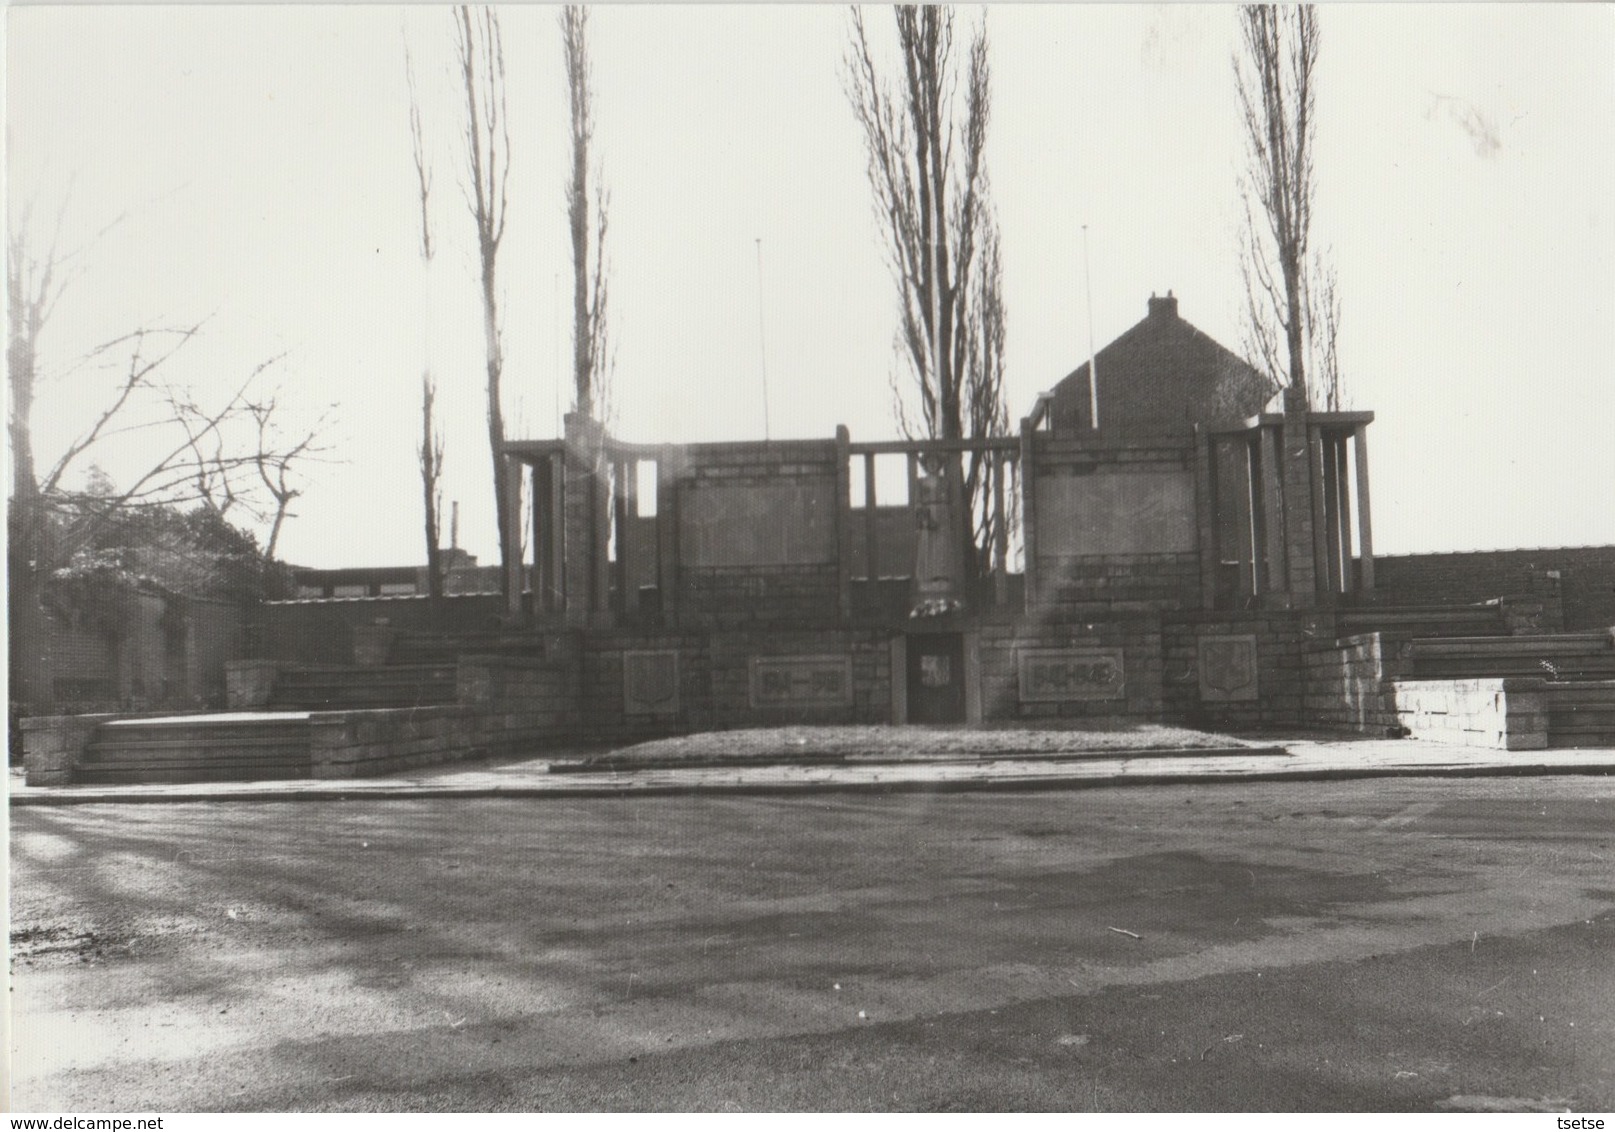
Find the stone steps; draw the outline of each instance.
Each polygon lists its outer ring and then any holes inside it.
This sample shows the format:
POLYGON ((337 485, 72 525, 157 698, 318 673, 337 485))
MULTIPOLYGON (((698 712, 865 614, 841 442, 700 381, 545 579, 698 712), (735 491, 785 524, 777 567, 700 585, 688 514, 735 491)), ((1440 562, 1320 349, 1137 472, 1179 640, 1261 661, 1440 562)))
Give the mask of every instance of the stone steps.
POLYGON ((1498 606, 1368 606, 1340 609, 1337 615, 1337 633, 1341 637, 1373 632, 1379 632, 1404 637, 1436 638, 1487 637, 1498 634, 1507 628, 1498 606))
POLYGON ((1410 675, 1420 679, 1465 678, 1500 676, 1540 677, 1552 680, 1588 680, 1615 679, 1615 648, 1608 633, 1581 633, 1529 636, 1416 639, 1407 643, 1402 653, 1410 675))
POLYGON ((389 659, 392 664, 452 664, 462 655, 497 655, 542 658, 546 656, 544 637, 528 632, 491 630, 444 633, 404 632, 392 644, 389 659))
POLYGON ((1581 747, 1602 747, 1615 748, 1615 679, 1602 681, 1550 682, 1543 687, 1547 719, 1548 746, 1558 748, 1581 747))
POLYGON ((258 716, 184 717, 117 721, 100 725, 73 777, 75 782, 88 784, 165 783, 305 778, 311 775, 309 728, 306 713, 288 713, 284 717, 258 716))

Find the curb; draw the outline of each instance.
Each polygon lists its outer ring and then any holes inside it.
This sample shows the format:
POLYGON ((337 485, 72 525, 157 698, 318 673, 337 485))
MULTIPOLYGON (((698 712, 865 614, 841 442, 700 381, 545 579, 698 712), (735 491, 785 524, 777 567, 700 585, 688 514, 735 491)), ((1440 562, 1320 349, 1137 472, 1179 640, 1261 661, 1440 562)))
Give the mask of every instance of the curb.
POLYGON ((619 783, 578 783, 561 780, 539 785, 509 786, 410 785, 363 788, 251 789, 231 792, 179 790, 157 794, 105 791, 10 795, 11 806, 64 806, 98 804, 176 804, 180 803, 382 801, 421 799, 577 799, 714 795, 767 796, 858 793, 874 794, 1050 791, 1211 783, 1343 781, 1376 778, 1464 778, 1565 776, 1615 776, 1615 764, 1444 764, 1389 766, 1307 766, 1283 769, 1117 774, 1054 774, 1005 778, 899 779, 884 781, 639 782, 628 778, 619 783))
POLYGON ((707 756, 636 760, 613 759, 558 761, 550 763, 547 771, 552 775, 587 773, 627 773, 648 770, 736 769, 789 766, 838 767, 884 766, 953 766, 1007 761, 1022 762, 1097 762, 1145 759, 1288 756, 1286 747, 1268 745, 1244 747, 1192 747, 1067 751, 1009 750, 981 753, 962 752, 948 755, 901 757, 871 752, 805 755, 787 752, 764 756, 707 756))

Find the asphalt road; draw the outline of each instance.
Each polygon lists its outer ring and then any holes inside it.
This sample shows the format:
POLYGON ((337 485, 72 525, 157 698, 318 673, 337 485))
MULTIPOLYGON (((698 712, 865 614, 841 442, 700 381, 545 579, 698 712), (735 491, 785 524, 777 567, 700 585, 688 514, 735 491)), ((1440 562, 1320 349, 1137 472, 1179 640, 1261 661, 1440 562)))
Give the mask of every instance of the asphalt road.
POLYGON ((1615 783, 1591 778, 1215 785, 1016 794, 186 804, 12 810, 13 1107, 18 1111, 663 1109, 842 1110, 1450 1110, 1615 1108, 1615 783))

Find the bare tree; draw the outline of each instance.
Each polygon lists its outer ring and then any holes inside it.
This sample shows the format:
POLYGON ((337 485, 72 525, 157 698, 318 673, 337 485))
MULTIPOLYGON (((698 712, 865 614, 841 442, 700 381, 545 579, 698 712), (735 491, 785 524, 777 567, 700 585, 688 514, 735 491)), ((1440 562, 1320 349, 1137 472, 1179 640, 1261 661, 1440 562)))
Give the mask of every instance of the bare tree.
POLYGON ((431 273, 434 253, 430 211, 432 171, 424 142, 420 106, 414 72, 406 41, 405 49, 412 148, 421 221, 420 244, 424 284, 422 398, 422 429, 417 461, 421 479, 423 502, 423 523, 426 547, 428 593, 434 601, 442 597, 444 588, 441 540, 441 477, 445 451, 444 437, 435 420, 436 383, 431 371, 430 354, 431 273))
MULTIPOLYGON (((989 194, 985 155, 991 101, 988 44, 984 25, 973 33, 962 61, 956 53, 952 8, 903 6, 893 9, 902 69, 894 82, 878 64, 861 8, 851 10, 851 42, 846 63, 848 94, 865 136, 868 174, 887 260, 897 287, 899 303, 898 349, 905 356, 910 380, 894 384, 899 422, 906 435, 953 440, 1003 435, 1009 425, 1002 387, 1005 325, 998 229, 989 194)), ((972 452, 963 469, 963 496, 972 517, 974 558, 983 564, 994 537, 990 495, 994 462, 972 452)))
POLYGON ((300 432, 286 428, 275 398, 260 393, 260 377, 278 358, 259 365, 240 383, 220 391, 187 387, 170 378, 171 362, 201 331, 201 324, 143 327, 101 343, 58 371, 46 372, 40 347, 52 315, 69 285, 83 274, 85 248, 61 250, 62 212, 57 216, 50 239, 36 243, 29 209, 23 208, 7 238, 9 428, 12 448, 12 488, 8 550, 13 680, 32 704, 49 703, 51 690, 39 681, 37 658, 20 654, 43 640, 42 600, 47 582, 120 520, 138 512, 201 505, 222 517, 234 507, 270 525, 275 539, 297 490, 293 471, 323 451, 318 442, 321 424, 300 432), (62 383, 88 369, 115 374, 112 389, 81 430, 42 472, 35 446, 32 416, 37 395, 44 383, 62 383), (70 475, 109 444, 146 454, 118 488, 99 470, 89 491, 69 490, 70 475))
POLYGON ((505 230, 508 177, 511 151, 505 85, 505 66, 499 20, 495 8, 460 6, 455 10, 457 55, 465 100, 464 141, 468 180, 467 199, 477 232, 486 349, 487 419, 503 577, 509 579, 510 556, 515 546, 511 523, 509 490, 501 460, 505 436, 501 397, 503 354, 497 283, 497 257, 505 230))
POLYGON ((598 168, 594 172, 596 183, 592 204, 589 190, 590 156, 594 130, 591 65, 588 46, 588 8, 569 4, 559 15, 570 101, 571 176, 565 192, 573 254, 574 296, 574 381, 577 412, 603 420, 607 419, 609 368, 606 315, 608 292, 605 253, 609 198, 598 168))
POLYGON ((1241 184, 1246 219, 1242 260, 1247 302, 1249 353, 1284 386, 1286 408, 1339 408, 1341 394, 1336 354, 1339 308, 1333 268, 1310 242, 1315 190, 1315 69, 1321 43, 1314 6, 1248 5, 1240 9, 1241 43, 1234 65, 1246 139, 1247 161, 1241 184))
POLYGON ((285 521, 293 516, 290 506, 302 493, 299 482, 308 465, 324 459, 329 447, 320 443, 330 417, 322 415, 309 429, 288 433, 283 422, 281 394, 277 390, 267 396, 244 402, 244 407, 256 430, 251 462, 258 474, 259 483, 271 502, 267 516, 268 532, 263 551, 265 559, 274 560, 285 521))
POLYGON ((421 445, 418 455, 422 484, 428 565, 428 593, 434 600, 443 596, 444 584, 441 544, 442 493, 440 484, 444 455, 444 438, 435 421, 436 384, 428 370, 422 377, 422 422, 421 445))

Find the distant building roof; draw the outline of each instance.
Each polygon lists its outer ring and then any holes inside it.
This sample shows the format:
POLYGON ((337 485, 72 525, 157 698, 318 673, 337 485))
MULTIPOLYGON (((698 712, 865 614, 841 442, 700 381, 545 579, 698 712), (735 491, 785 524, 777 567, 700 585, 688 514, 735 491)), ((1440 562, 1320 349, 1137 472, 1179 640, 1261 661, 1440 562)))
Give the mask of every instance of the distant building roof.
MULTIPOLYGON (((1177 299, 1169 292, 1165 298, 1150 296, 1147 317, 1097 352, 1099 417, 1100 430, 1130 436, 1187 436, 1195 423, 1230 423, 1259 412, 1277 388, 1267 376, 1179 316, 1177 299)), ((1091 428, 1089 366, 1085 363, 1056 385, 1050 406, 1051 424, 1056 433, 1076 433, 1091 428)))

